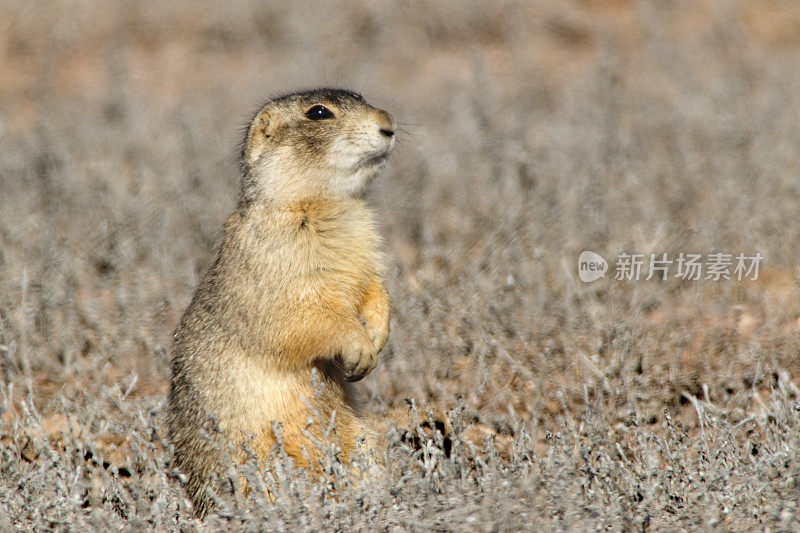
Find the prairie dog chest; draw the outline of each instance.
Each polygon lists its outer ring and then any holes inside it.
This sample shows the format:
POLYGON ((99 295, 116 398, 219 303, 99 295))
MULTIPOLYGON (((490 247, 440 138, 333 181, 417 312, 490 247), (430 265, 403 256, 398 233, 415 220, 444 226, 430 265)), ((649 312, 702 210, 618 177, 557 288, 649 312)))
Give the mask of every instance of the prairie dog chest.
POLYGON ((323 283, 328 290, 335 290, 339 288, 343 290, 366 290, 366 286, 372 278, 381 272, 381 254, 379 248, 379 238, 372 219, 368 212, 362 213, 357 210, 353 212, 320 213, 316 217, 310 216, 298 230, 296 238, 297 251, 304 264, 297 269, 311 282, 323 283))
POLYGON ((310 202, 286 209, 266 213, 249 231, 260 241, 259 245, 247 249, 258 251, 252 262, 255 267, 253 272, 266 294, 291 293, 306 299, 354 297, 366 291, 371 281, 382 273, 382 255, 380 251, 380 239, 372 214, 362 201, 348 200, 335 202, 310 202))

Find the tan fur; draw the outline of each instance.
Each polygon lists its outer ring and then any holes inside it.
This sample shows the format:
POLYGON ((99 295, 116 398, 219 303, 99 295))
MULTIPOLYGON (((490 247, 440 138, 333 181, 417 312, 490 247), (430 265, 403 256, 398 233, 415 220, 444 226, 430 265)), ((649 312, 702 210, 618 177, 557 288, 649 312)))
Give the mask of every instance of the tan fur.
POLYGON ((349 382, 360 379, 374 368, 389 333, 389 299, 381 277, 382 265, 379 239, 373 216, 361 197, 364 186, 377 174, 394 145, 394 121, 388 113, 371 107, 357 95, 346 91, 320 90, 284 96, 267 103, 254 117, 244 142, 242 190, 238 210, 227 220, 217 258, 203 279, 175 332, 172 385, 168 421, 169 433, 175 447, 175 465, 187 478, 187 491, 200 516, 208 510, 210 502, 205 492, 212 474, 219 474, 225 448, 247 442, 263 461, 275 443, 272 422, 282 423, 286 451, 302 466, 315 467, 318 450, 303 433, 304 429, 321 441, 322 429, 318 420, 308 426, 311 411, 303 398, 317 410, 326 425, 335 411, 336 432, 345 462, 362 434, 372 439, 357 411, 349 382), (325 105, 336 117, 312 121, 304 115, 314 105, 325 105), (325 388, 315 397, 311 370, 315 369, 325 388), (303 448, 313 462, 306 464, 303 448))

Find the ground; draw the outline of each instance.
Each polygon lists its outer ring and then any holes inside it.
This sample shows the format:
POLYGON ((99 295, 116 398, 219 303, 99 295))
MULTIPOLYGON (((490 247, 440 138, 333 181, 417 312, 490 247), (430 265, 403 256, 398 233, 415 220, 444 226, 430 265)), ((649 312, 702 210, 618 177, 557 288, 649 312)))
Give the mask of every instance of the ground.
POLYGON ((0 529, 336 529, 344 530, 693 529, 800 529, 797 502, 800 491, 800 224, 800 9, 794 1, 700 1, 362 2, 269 4, 238 0, 230 2, 0 2, 0 529), (211 259, 225 217, 234 209, 238 183, 237 146, 249 114, 273 93, 320 85, 347 86, 393 114, 400 124, 398 151, 367 197, 379 215, 388 261, 387 282, 394 306, 391 336, 377 369, 359 384, 366 410, 388 421, 387 469, 359 483, 346 483, 332 462, 333 479, 308 480, 278 456, 262 477, 245 467, 254 489, 249 497, 221 495, 218 510, 202 523, 193 518, 170 460, 163 424, 168 387, 170 335, 211 259), (762 255, 757 279, 681 280, 673 263, 667 279, 615 279, 621 253, 655 254, 676 260, 681 253, 762 255), (578 256, 589 249, 610 262, 605 277, 587 284, 578 277, 578 256), (446 420, 447 442, 413 421, 446 420))

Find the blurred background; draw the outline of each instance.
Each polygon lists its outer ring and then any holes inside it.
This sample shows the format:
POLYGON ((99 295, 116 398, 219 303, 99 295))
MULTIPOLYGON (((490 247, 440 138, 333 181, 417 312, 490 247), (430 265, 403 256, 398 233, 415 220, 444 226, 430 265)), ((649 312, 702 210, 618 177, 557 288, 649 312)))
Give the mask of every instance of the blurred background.
MULTIPOLYGON (((768 424, 792 417, 776 414, 776 390, 786 402, 796 401, 800 376, 798 273, 800 250, 800 4, 794 1, 604 1, 266 2, 235 0, 227 2, 0 2, 0 397, 0 433, 7 479, 21 479, 39 464, 38 439, 64 440, 132 473, 130 443, 159 427, 168 386, 170 335, 211 260, 223 221, 236 206, 238 145, 248 116, 272 94, 329 85, 357 90, 373 105, 389 110, 401 125, 397 152, 368 195, 381 223, 389 265, 387 277, 394 308, 390 341, 377 370, 359 384, 369 411, 390 419, 413 399, 421 409, 444 414, 461 403, 474 434, 513 448, 527 431, 531 453, 547 455, 552 434, 580 436, 587 409, 599 417, 603 437, 633 457, 643 444, 624 432, 631 421, 656 435, 670 435, 667 420, 677 420, 693 440, 706 428, 698 404, 731 424, 744 461, 752 443, 777 434, 768 424), (612 275, 588 285, 577 278, 577 257, 587 249, 613 260, 619 253, 761 253, 764 258, 756 281, 616 281, 612 275)), ((8 513, 29 525, 42 517, 17 499, 8 513)), ((32 508, 55 497, 44 489, 28 489, 26 505, 32 508)), ((616 509, 575 489, 576 506, 616 509)), ((108 500, 80 496, 74 501, 102 509, 108 500)), ((62 508, 79 514, 77 503, 65 499, 62 508)), ((68 444, 54 445, 53 453, 70 455, 68 444)), ((790 468, 800 472, 795 441, 790 468)), ((730 492, 754 499, 755 489, 730 492)))

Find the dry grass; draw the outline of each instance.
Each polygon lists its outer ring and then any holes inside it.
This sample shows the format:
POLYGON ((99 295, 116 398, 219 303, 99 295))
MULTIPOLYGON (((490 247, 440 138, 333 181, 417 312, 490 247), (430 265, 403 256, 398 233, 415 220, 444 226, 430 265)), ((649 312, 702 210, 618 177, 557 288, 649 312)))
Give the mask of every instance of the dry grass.
POLYGON ((794 2, 480 2, 294 4, 289 8, 239 0, 225 3, 0 3, 0 530, 140 528, 502 530, 529 529, 797 529, 800 480, 800 328, 797 278, 800 248, 800 12, 794 2), (263 478, 244 467, 257 489, 249 500, 223 496, 219 512, 201 524, 193 519, 162 441, 170 333, 210 260, 221 223, 234 206, 237 183, 235 149, 243 119, 269 93, 322 84, 353 87, 404 123, 399 152, 369 195, 383 221, 394 313, 390 340, 379 368, 360 385, 368 410, 397 422, 412 398, 424 421, 429 411, 451 416, 452 453, 446 458, 434 438, 415 451, 395 435, 386 472, 358 485, 310 481, 277 459, 263 478), (765 258, 759 281, 578 281, 575 261, 584 248, 613 258, 620 252, 761 252, 765 258))

